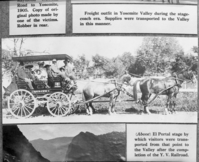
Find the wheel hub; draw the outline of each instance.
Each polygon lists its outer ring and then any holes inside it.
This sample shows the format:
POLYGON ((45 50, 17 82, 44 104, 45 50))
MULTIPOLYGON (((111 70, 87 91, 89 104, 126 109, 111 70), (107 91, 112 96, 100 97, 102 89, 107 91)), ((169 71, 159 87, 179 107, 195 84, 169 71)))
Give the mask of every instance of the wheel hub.
POLYGON ((25 105, 24 101, 20 101, 19 105, 21 108, 25 106, 25 105))
POLYGON ((63 105, 61 101, 58 101, 56 105, 58 109, 59 108, 63 106, 63 105))

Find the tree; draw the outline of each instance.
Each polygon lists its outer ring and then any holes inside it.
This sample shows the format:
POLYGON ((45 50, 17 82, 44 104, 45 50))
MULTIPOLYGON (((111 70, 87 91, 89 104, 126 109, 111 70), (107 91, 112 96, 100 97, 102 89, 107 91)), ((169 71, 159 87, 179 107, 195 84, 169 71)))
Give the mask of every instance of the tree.
POLYGON ((128 52, 124 52, 123 55, 112 58, 111 59, 103 57, 98 54, 94 55, 92 59, 94 63, 94 66, 96 70, 97 71, 102 74, 102 73, 107 77, 119 77, 124 74, 124 71, 128 69, 133 63, 134 65, 135 59, 133 55, 132 57, 132 54, 128 52))
POLYGON ((145 37, 142 44, 140 47, 137 52, 137 56, 136 60, 137 64, 139 63, 144 70, 143 65, 145 68, 147 73, 163 73, 169 67, 170 63, 171 60, 176 59, 174 58, 178 55, 182 55, 184 54, 182 48, 179 44, 177 40, 175 38, 161 37, 145 37))
POLYGON ((134 74, 134 75, 143 76, 146 70, 146 68, 144 64, 146 64, 141 60, 136 60, 136 61, 133 65, 132 63, 130 67, 129 65, 128 71, 131 75, 134 74))
POLYGON ((49 53, 45 51, 43 52, 38 52, 30 50, 27 50, 23 49, 23 44, 24 46, 26 38, 15 38, 13 39, 9 39, 8 45, 7 46, 8 50, 3 49, 2 52, 2 63, 3 75, 11 72, 13 73, 17 67, 17 62, 13 62, 12 59, 12 57, 18 57, 32 55, 35 53, 42 53, 40 54, 49 53))
POLYGON ((198 53, 198 47, 196 46, 195 45, 192 49, 192 50, 194 53, 198 53))
POLYGON ((89 65, 89 60, 86 59, 85 54, 84 54, 80 56, 76 59, 74 59, 74 63, 76 70, 81 78, 83 77, 87 77, 87 69, 89 65))
MULTIPOLYGON (((178 72, 176 73, 182 72, 182 71, 187 69, 191 70, 197 74, 198 60, 198 56, 194 56, 193 54, 188 54, 186 55, 177 55, 174 62, 172 62, 171 67, 172 72, 178 72)), ((198 47, 196 46, 195 45, 192 49, 193 52, 197 54, 198 52, 198 47)))
POLYGON ((124 67, 125 65, 125 69, 127 69, 133 64, 134 64, 136 59, 135 58, 130 52, 125 52, 122 56, 118 57, 121 61, 123 65, 124 67))

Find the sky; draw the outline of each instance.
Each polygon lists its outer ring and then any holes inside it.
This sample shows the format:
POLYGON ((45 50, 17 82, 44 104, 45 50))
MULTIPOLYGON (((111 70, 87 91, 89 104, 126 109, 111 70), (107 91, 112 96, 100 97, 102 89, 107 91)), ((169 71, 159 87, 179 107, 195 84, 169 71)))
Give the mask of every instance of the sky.
MULTIPOLYGON (((93 36, 85 37, 87 36, 81 37, 78 36, 74 37, 45 37, 29 38, 25 38, 25 42, 23 45, 23 49, 26 50, 30 50, 40 52, 47 52, 51 54, 67 54, 76 58, 84 53, 87 58, 91 60, 92 56, 96 54, 99 54, 106 57, 111 58, 116 56, 121 55, 125 52, 129 52, 133 55, 136 55, 136 52, 141 45, 144 37, 123 36, 111 36, 107 37, 103 36, 93 36)), ((179 43, 183 48, 185 52, 186 53, 190 52, 191 48, 194 46, 198 46, 198 43, 197 38, 185 37, 176 37, 176 38, 179 42, 179 43)), ((8 39, 3 39, 2 44, 2 48, 5 49, 13 48, 13 43, 12 38, 6 38, 8 39)))
POLYGON ((41 138, 44 139, 51 139, 59 137, 73 137, 80 133, 81 132, 90 132, 96 135, 104 134, 109 133, 114 131, 121 132, 125 132, 125 124, 38 124, 34 125, 32 124, 30 125, 18 125, 18 127, 24 135, 29 141, 32 140, 41 138))

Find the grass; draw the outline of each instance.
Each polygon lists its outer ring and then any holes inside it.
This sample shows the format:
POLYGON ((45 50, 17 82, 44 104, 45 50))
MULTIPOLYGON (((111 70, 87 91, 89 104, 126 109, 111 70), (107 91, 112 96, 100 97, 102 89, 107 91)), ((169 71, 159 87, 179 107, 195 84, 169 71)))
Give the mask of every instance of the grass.
MULTIPOLYGON (((175 110, 181 112, 179 111, 186 112, 196 112, 197 110, 197 93, 191 92, 182 92, 184 93, 179 93, 176 100, 176 106, 175 110)), ((127 100, 131 100, 133 99, 128 96, 123 94, 121 94, 118 99, 117 101, 121 101, 116 103, 115 108, 115 109, 117 113, 126 114, 139 114, 143 112, 143 106, 140 104, 138 104, 133 101, 124 101, 127 100)), ((153 113, 160 113, 164 110, 166 102, 166 96, 159 96, 153 101, 149 107, 150 111, 153 113)), ((102 98, 98 99, 99 102, 97 102, 93 103, 94 108, 95 108, 97 114, 107 114, 108 112, 109 102, 100 102, 101 101, 109 101, 109 98, 102 98)), ((32 116, 33 117, 35 117, 41 115, 50 115, 47 109, 47 108, 42 107, 38 107, 32 116)), ((86 114, 86 110, 84 105, 80 105, 76 112, 76 114, 86 114)), ((80 99, 81 101, 81 95, 80 95, 75 99, 80 99)))
MULTIPOLYGON (((176 100, 176 105, 175 110, 181 112, 179 111, 188 112, 196 112, 197 110, 197 93, 191 92, 184 92, 178 94, 176 100)), ((122 94, 117 100, 122 102, 117 102, 116 105, 115 109, 117 113, 141 113, 143 110, 143 106, 134 102, 135 101, 123 101, 126 100, 132 100, 132 98, 130 98, 127 96, 122 94)), ((167 99, 166 96, 158 96, 151 104, 149 107, 150 111, 153 113, 159 113, 163 111, 165 107, 167 99)), ((109 99, 107 98, 102 98, 98 100, 99 102, 95 103, 93 103, 94 108, 96 109, 96 113, 108 113, 109 102, 102 102, 100 103, 100 101, 105 101, 103 100, 109 101, 109 99)), ((78 113, 87 113, 85 112, 85 108, 82 104, 77 112, 78 113)), ((152 99, 153 95, 151 98, 152 99)))

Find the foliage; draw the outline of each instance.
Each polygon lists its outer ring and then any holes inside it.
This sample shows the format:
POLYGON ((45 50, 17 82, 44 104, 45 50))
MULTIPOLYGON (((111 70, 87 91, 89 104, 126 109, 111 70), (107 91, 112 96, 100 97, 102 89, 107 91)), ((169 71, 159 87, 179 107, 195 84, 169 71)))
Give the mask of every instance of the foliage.
POLYGON ((187 55, 178 55, 177 57, 176 55, 175 61, 171 63, 171 71, 174 72, 180 72, 184 70, 185 69, 189 69, 195 72, 196 73, 197 73, 197 69, 198 57, 187 55))
POLYGON ((122 56, 118 56, 118 58, 122 63, 126 70, 127 69, 131 66, 131 65, 135 63, 136 60, 134 56, 129 52, 125 52, 122 56))
POLYGON ((161 37, 147 37, 143 39, 143 42, 137 52, 137 64, 141 64, 140 65, 144 70, 143 66, 149 73, 162 73, 169 67, 170 63, 170 61, 174 59, 177 55, 183 55, 183 51, 181 46, 179 45, 177 40, 175 38, 161 37))
POLYGON ((80 56, 76 59, 74 59, 74 63, 76 70, 78 73, 80 78, 81 78, 87 77, 88 74, 86 69, 88 68, 89 64, 89 60, 87 60, 84 54, 80 56))
POLYGON ((2 66, 3 72, 2 70, 3 74, 3 75, 7 73, 12 72, 16 66, 16 65, 12 60, 12 56, 14 55, 13 52, 12 52, 2 49, 2 66))
MULTIPOLYGON (((14 39, 10 39, 11 43, 11 46, 13 43, 13 47, 8 46, 8 50, 3 49, 2 52, 2 63, 3 75, 11 72, 13 73, 15 70, 17 66, 17 62, 13 62, 12 59, 12 57, 19 57, 24 56, 33 55, 34 52, 31 50, 25 50, 22 48, 24 44, 26 39, 22 38, 12 38, 14 39)), ((47 53, 45 50, 44 52, 38 52, 40 53, 47 53)), ((37 51, 36 54, 37 53, 38 53, 37 51)))
POLYGON ((195 45, 192 49, 194 53, 198 53, 198 47, 196 46, 195 45))
POLYGON ((111 59, 103 57, 98 54, 97 53, 94 57, 93 55, 92 61, 94 62, 94 68, 99 70, 103 71, 103 74, 107 77, 115 77, 123 75, 125 70, 126 70, 132 65, 130 64, 134 64, 135 60, 134 56, 132 56, 132 54, 128 52, 125 52, 123 55, 119 56, 116 57, 111 59))
POLYGON ((138 59, 137 59, 134 64, 131 64, 128 69, 128 72, 131 74, 139 75, 143 76, 146 70, 146 67, 143 61, 138 59))

